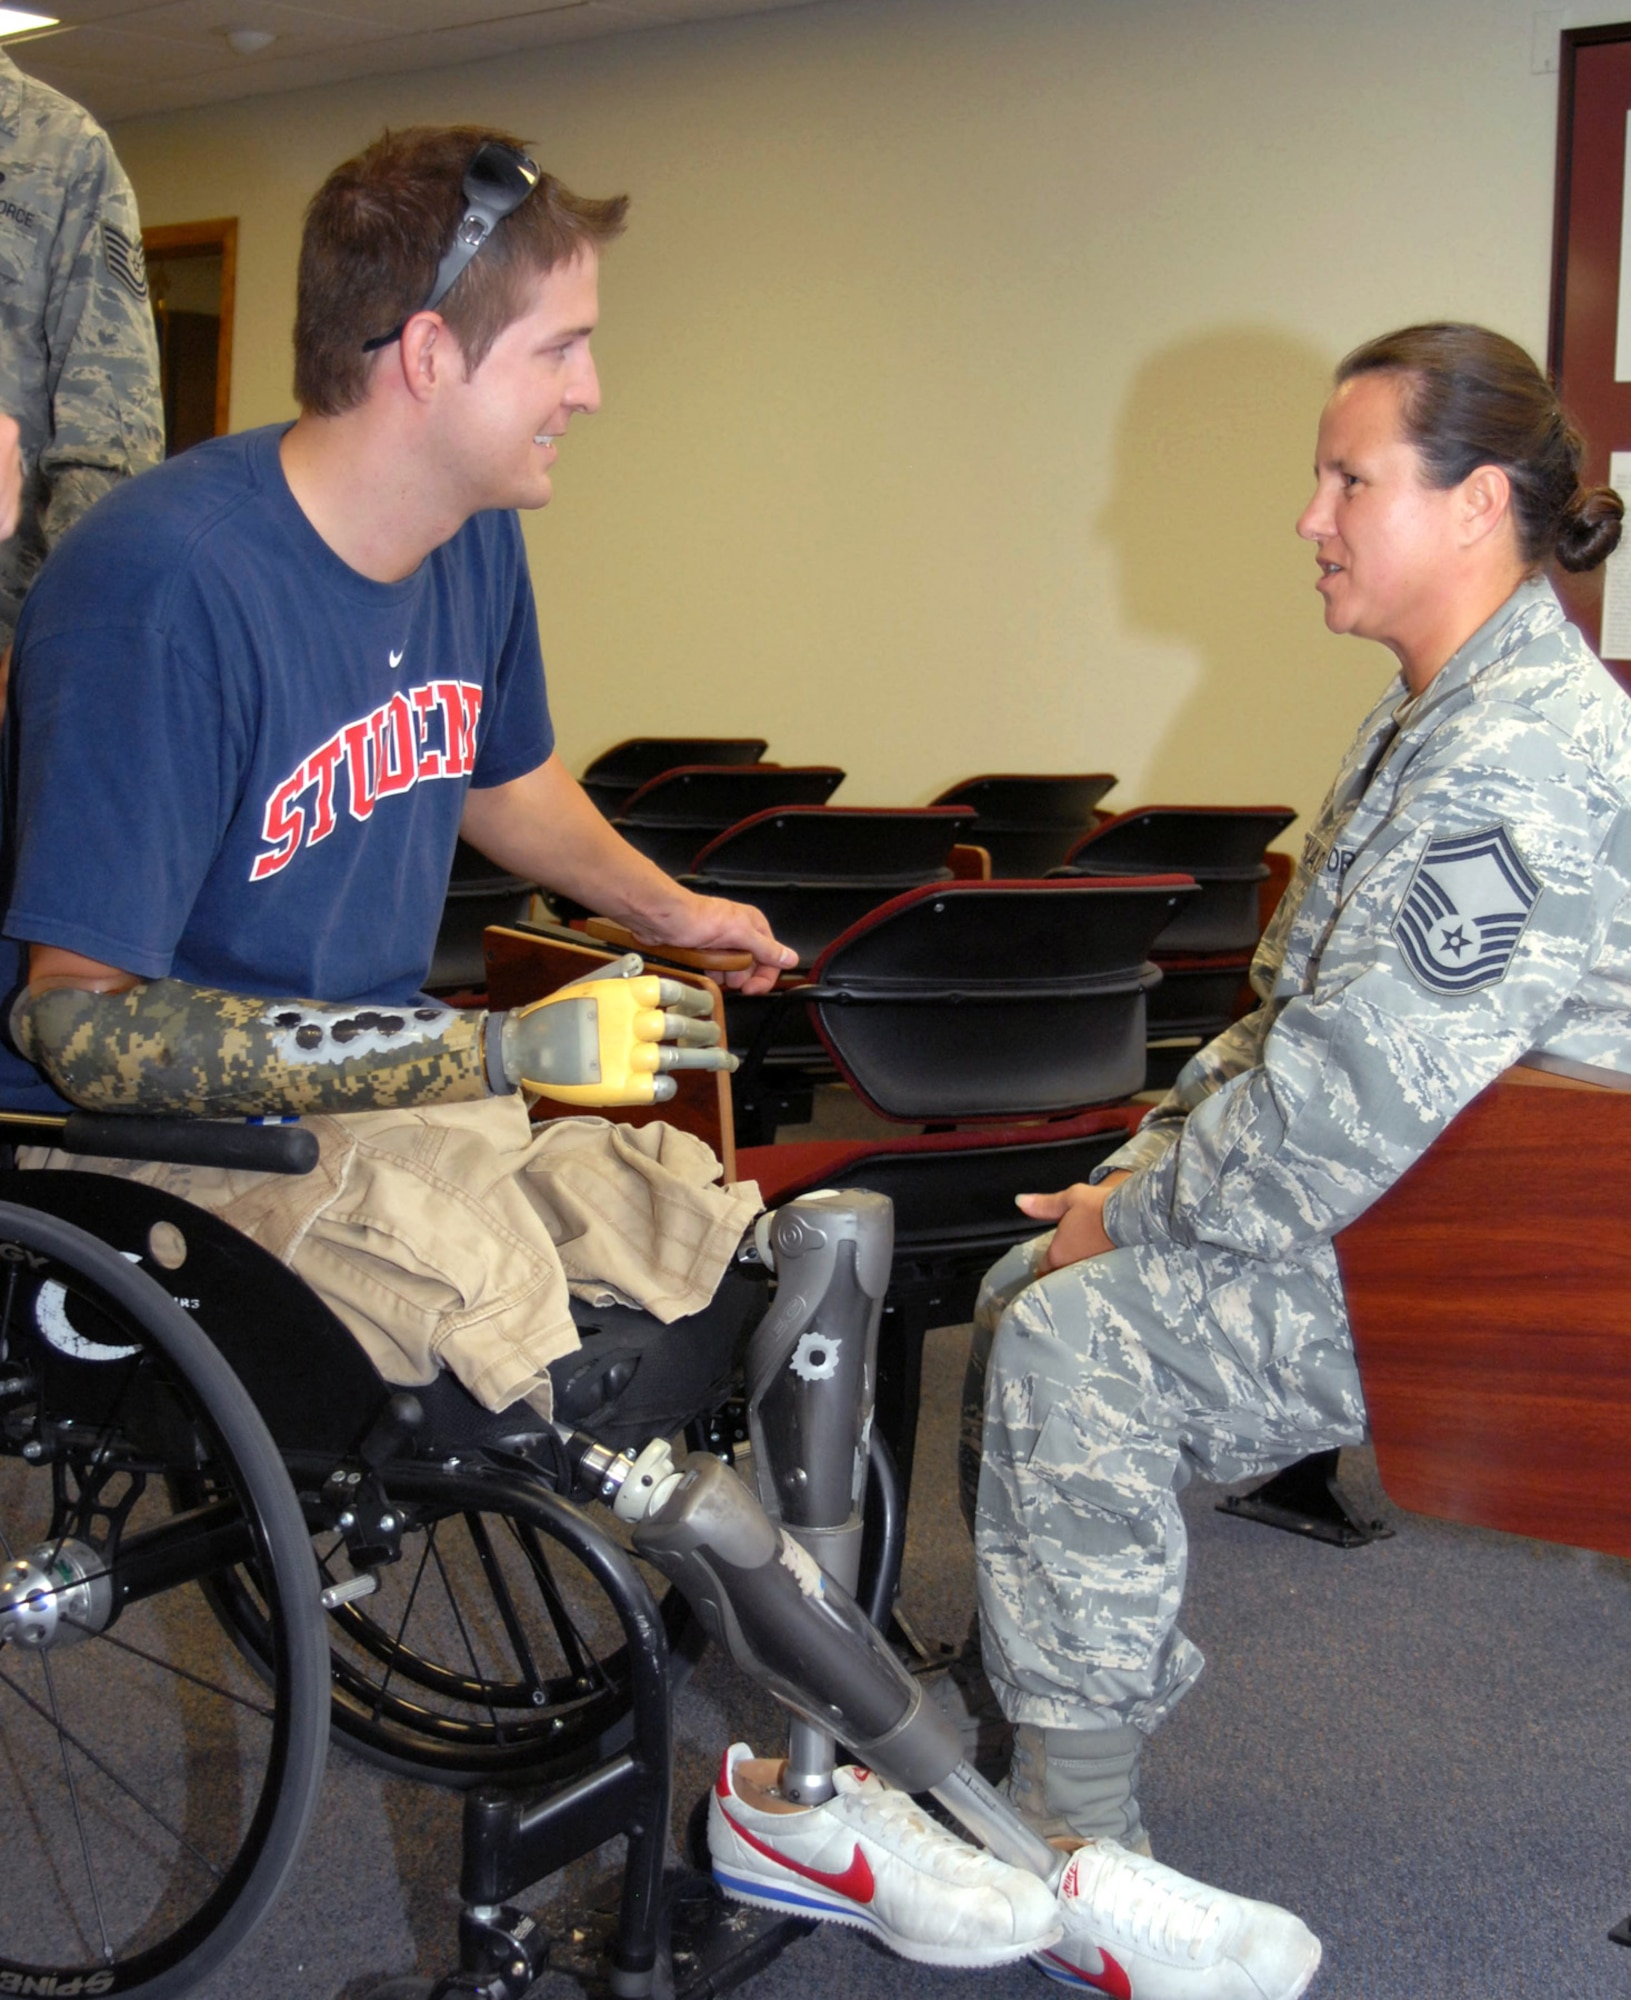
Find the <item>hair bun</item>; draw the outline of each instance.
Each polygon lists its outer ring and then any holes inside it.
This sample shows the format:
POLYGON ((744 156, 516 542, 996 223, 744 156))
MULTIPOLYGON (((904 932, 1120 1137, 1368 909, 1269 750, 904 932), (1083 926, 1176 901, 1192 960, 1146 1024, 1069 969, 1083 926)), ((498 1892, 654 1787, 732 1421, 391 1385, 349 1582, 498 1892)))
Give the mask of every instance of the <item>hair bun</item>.
POLYGON ((1563 568, 1572 572, 1588 571, 1600 565, 1619 545, 1624 506, 1618 493, 1606 485, 1588 489, 1578 488, 1565 510, 1557 537, 1556 558, 1563 568))

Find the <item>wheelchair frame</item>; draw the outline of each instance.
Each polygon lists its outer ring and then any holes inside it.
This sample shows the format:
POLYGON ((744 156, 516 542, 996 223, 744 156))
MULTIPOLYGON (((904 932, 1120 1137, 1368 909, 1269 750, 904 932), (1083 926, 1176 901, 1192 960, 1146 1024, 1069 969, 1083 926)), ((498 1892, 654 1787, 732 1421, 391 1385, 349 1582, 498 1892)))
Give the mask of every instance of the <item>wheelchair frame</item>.
MULTIPOLYGON (((69 1624, 80 1601, 62 1591, 65 1564, 83 1574, 77 1587, 113 1591, 116 1613, 92 1606, 94 1637, 71 1632, 38 1642, 46 1687, 25 1712, 50 1732, 69 1798, 61 1850, 86 1878, 76 1897, 60 1892, 54 1904, 77 1949, 0 1940, 0 1993, 183 1995, 230 1957, 271 1909, 298 1854, 322 1776, 328 1722, 362 1754, 412 1776, 466 1787, 458 1971, 436 1989, 516 1999, 548 1963, 549 1941, 508 1899, 619 1832, 629 1837, 617 1918, 606 1941, 609 1991, 630 1998, 671 1988, 668 1932, 688 1922, 686 1960, 696 1989, 722 1990, 808 1925, 734 1910, 723 1943, 712 1900, 666 1871, 671 1804, 670 1712, 677 1639, 686 1631, 684 1600, 673 1590, 660 1607, 641 1571, 604 1529, 517 1463, 513 1469, 452 1454, 426 1460, 417 1439, 417 1400, 391 1393, 348 1333, 293 1274, 235 1230, 162 1190, 92 1173, 0 1172, 0 1638, 29 1651, 19 1620, 33 1601, 62 1608, 69 1624), (58 1693, 63 1668, 102 1652, 131 1657, 122 1619, 150 1591, 200 1598, 230 1643, 214 1690, 182 1667, 180 1684, 194 1708, 211 1694, 240 1727, 260 1683, 270 1684, 271 1741, 229 1856, 193 1856, 166 1816, 161 1800, 138 1839, 101 1800, 89 1812, 76 1794, 76 1762, 133 1809, 137 1793, 115 1760, 92 1750, 58 1693), (441 1522, 466 1523, 476 1567, 493 1596, 484 1623, 503 1627, 519 1681, 490 1682, 457 1615, 472 1672, 451 1675, 476 1715, 451 1718, 431 1706, 445 1674, 372 1625, 374 1687, 357 1686, 331 1655, 331 1634, 371 1636, 363 1581, 397 1563, 404 1536, 423 1529, 428 1553, 441 1522), (110 1837, 124 1849, 158 1841, 158 1826, 179 1856, 156 1893, 176 1904, 173 1915, 143 1907, 117 1937, 118 1883, 96 1881, 89 1834, 110 1837), (563 1550, 605 1599, 616 1649, 602 1658, 550 1566, 563 1550), (43 1525, 21 1538, 8 1521, 18 1483, 50 1481, 43 1525), (527 1622, 553 1633, 563 1672, 541 1673, 527 1622), (530 1573, 543 1607, 525 1610, 505 1580, 505 1565, 530 1573), (103 1502, 114 1479, 140 1488, 123 1516, 103 1502), (319 1362, 325 1395, 309 1396, 319 1362)), ((880 1439, 870 1460, 872 1579, 867 1606, 876 1623, 896 1591, 904 1510, 880 1439)), ((165 1785, 174 1781, 162 1741, 153 1753, 165 1785)), ((0 1658, 0 1695, 20 1699, 0 1658)))

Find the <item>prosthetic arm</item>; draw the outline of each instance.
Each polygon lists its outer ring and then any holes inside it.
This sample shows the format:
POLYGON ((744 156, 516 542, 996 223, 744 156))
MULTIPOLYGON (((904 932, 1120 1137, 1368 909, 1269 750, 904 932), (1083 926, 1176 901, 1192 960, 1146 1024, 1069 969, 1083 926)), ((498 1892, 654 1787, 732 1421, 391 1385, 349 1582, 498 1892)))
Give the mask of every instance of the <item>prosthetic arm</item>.
POLYGON ((699 989, 644 973, 639 956, 631 955, 537 1002, 504 1013, 434 1005, 350 1007, 310 1001, 265 999, 160 980, 109 993, 66 987, 26 988, 11 1011, 15 1043, 71 1102, 94 1111, 188 1112, 203 1116, 343 1112, 473 1099, 518 1090, 577 1105, 650 1104, 673 1097, 675 1069, 731 1070, 737 1060, 721 1047, 708 996, 699 989))

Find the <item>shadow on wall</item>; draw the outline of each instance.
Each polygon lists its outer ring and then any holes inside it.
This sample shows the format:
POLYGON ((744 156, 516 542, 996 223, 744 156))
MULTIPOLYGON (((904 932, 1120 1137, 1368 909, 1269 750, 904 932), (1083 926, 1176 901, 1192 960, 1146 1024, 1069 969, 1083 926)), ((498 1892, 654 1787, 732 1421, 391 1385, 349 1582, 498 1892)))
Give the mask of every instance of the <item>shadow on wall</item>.
POLYGON ((1353 647, 1352 674, 1332 670, 1309 545, 1298 540, 1293 524, 1310 496, 1317 421, 1330 386, 1331 360, 1312 347, 1268 330, 1241 328, 1207 334, 1161 352, 1138 373, 1117 428, 1112 491, 1099 527, 1115 553, 1122 617, 1131 628, 1191 647, 1201 665, 1194 690, 1154 749, 1142 797, 1166 802, 1287 803, 1312 813, 1356 723, 1387 678, 1388 659, 1371 647, 1353 647))

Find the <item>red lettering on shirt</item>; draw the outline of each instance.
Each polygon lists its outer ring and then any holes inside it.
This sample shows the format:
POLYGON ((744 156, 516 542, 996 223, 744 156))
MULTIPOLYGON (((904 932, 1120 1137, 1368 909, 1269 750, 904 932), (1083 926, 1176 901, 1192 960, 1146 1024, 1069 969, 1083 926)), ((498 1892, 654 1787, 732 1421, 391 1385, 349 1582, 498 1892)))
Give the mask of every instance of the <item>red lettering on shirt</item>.
POLYGON ((442 709, 445 723, 447 776, 463 776, 473 768, 475 757, 475 721, 480 712, 481 688, 453 681, 436 683, 436 694, 442 709), (474 699, 473 707, 469 699, 472 695, 474 699))
POLYGON ((300 850, 328 837, 338 824, 341 804, 354 821, 367 821, 379 800, 406 793, 419 783, 444 778, 464 778, 474 767, 483 690, 479 684, 443 679, 394 695, 376 710, 345 724, 313 749, 266 800, 261 831, 267 849, 252 863, 249 880, 256 883, 282 871, 300 850))
POLYGON ((477 730, 482 700, 482 691, 479 686, 466 683, 458 683, 461 712, 461 730, 466 759, 466 770, 473 770, 476 759, 477 730))
POLYGON ((257 857, 250 871, 251 882, 262 880, 282 869, 299 847, 305 824, 305 813, 293 801, 303 787, 303 768, 276 789, 267 803, 263 820, 263 837, 271 850, 257 857))
POLYGON ((418 774, 418 746, 413 710, 408 700, 399 692, 376 717, 376 757, 377 795, 382 799, 412 788, 418 774))
POLYGON ((371 716, 350 724, 341 731, 350 796, 349 809, 353 819, 366 820, 372 813, 376 799, 375 763, 374 752, 377 717, 371 716))
POLYGON ((338 733, 312 752, 305 761, 302 770, 307 786, 316 785, 316 795, 313 803, 311 824, 306 842, 308 846, 320 842, 331 834, 336 823, 334 803, 335 770, 343 754, 343 731, 338 733))
POLYGON ((429 747, 440 705, 435 684, 412 689, 411 697, 417 716, 417 730, 420 749, 417 776, 420 780, 439 778, 448 774, 442 753, 429 747))

